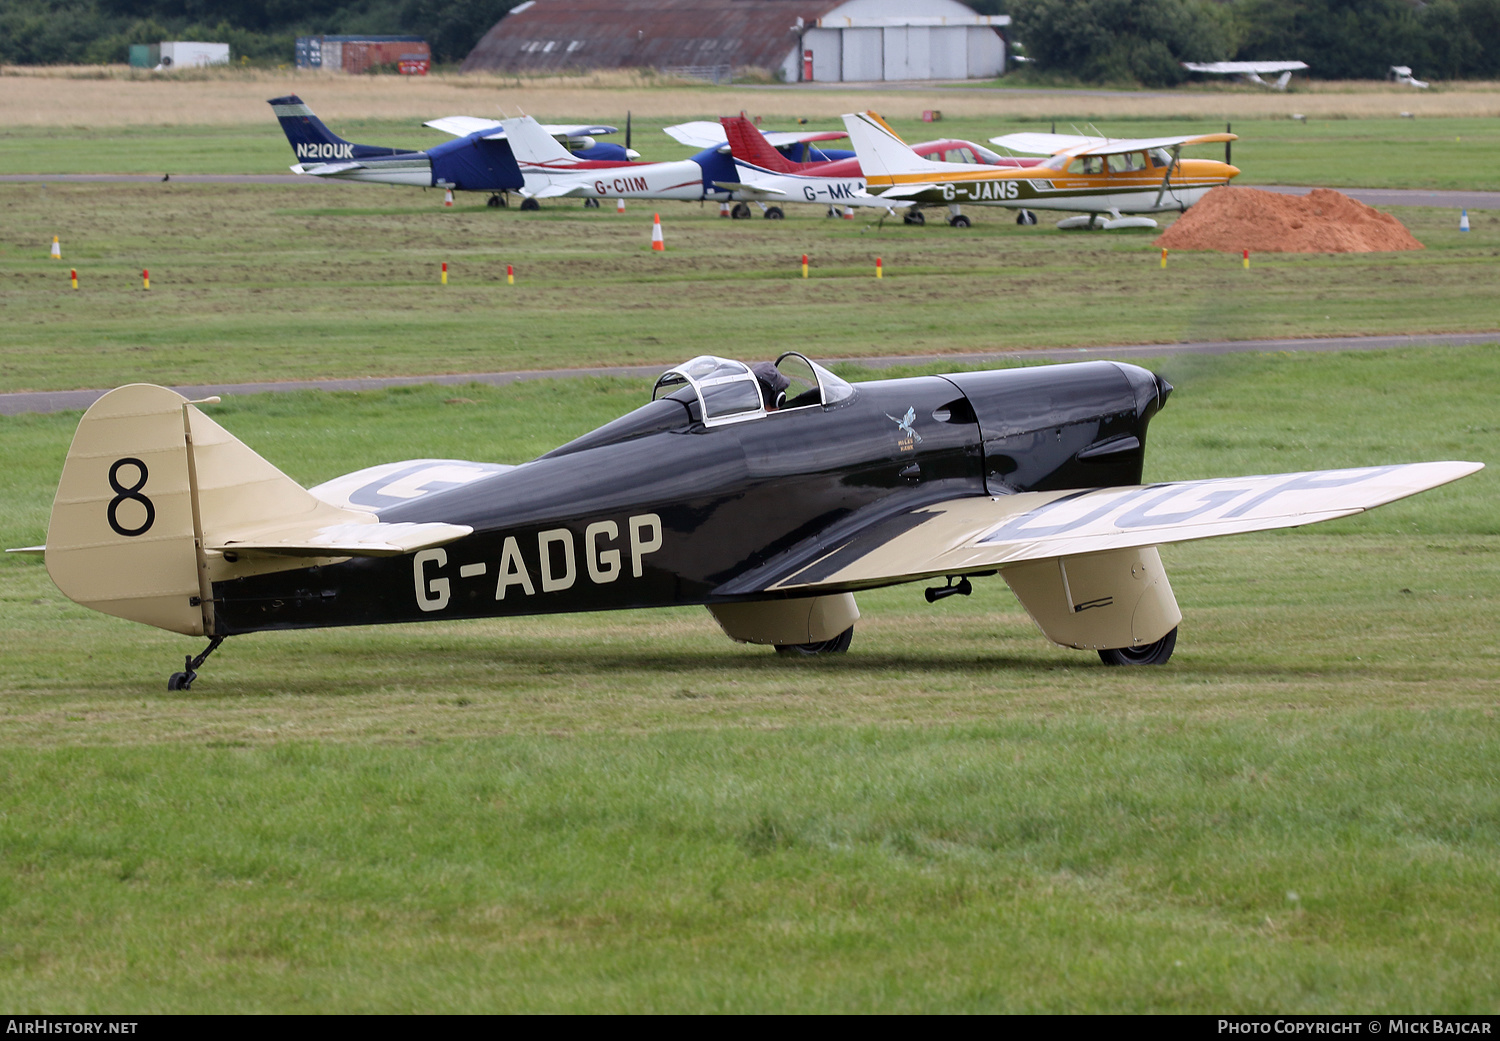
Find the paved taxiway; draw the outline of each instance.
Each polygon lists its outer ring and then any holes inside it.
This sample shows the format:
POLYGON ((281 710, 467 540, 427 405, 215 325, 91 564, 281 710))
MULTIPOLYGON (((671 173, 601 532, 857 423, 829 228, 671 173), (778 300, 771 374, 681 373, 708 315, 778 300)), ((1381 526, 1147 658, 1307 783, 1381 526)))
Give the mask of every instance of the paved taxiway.
MULTIPOLYGON (((1209 341, 1082 348, 1057 348, 977 353, 906 355, 848 359, 817 358, 822 364, 846 360, 873 368, 910 364, 981 364, 1015 359, 1069 361, 1104 358, 1127 360, 1186 354, 1221 354, 1247 352, 1371 350, 1427 346, 1460 346, 1500 342, 1500 332, 1482 333, 1433 334, 1227 341, 1209 341)), ((461 386, 472 383, 503 385, 528 380, 602 376, 650 378, 661 374, 669 365, 653 365, 392 377, 381 377, 212 385, 179 386, 172 388, 193 400, 206 397, 309 390, 349 391, 423 385, 461 386)), ((84 410, 106 392, 101 389, 0 394, 0 415, 84 410)))

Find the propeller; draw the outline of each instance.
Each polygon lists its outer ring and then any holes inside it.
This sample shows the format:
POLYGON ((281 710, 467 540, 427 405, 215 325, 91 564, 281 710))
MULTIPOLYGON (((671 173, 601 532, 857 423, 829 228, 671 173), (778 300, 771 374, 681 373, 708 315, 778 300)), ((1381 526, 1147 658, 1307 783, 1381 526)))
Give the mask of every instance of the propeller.
MULTIPOLYGON (((1232 165, 1231 158, 1231 141, 1225 141, 1225 157, 1224 161, 1226 165, 1232 165)), ((1226 122, 1226 134, 1232 133, 1232 123, 1226 122)))
POLYGON ((628 109, 627 115, 626 138, 625 145, 627 152, 631 147, 631 139, 632 135, 631 122, 631 114, 628 109))
POLYGON ((1182 145, 1172 147, 1171 158, 1161 184, 1159 192, 1153 207, 1159 207, 1169 186, 1170 177, 1172 172, 1178 164, 1182 145))

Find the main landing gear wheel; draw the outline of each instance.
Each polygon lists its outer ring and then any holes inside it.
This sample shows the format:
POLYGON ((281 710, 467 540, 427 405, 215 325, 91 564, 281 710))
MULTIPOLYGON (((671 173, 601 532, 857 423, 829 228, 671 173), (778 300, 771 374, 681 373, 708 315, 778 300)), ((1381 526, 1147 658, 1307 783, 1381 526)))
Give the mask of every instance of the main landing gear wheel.
POLYGON ((752 212, 748 204, 744 202, 738 202, 731 208, 731 219, 738 220, 748 219, 752 216, 752 212))
POLYGON ((596 209, 600 208, 600 201, 596 198, 590 197, 584 199, 583 205, 585 209, 591 208, 596 209))
POLYGON ((1098 654, 1105 665, 1113 666, 1130 665, 1165 665, 1173 654, 1179 629, 1175 628, 1157 641, 1140 647, 1099 650, 1098 654))
POLYGON ((764 217, 769 220, 779 220, 784 219, 784 212, 779 206, 772 206, 767 208, 764 217))
POLYGON ((972 223, 971 219, 965 215, 959 214, 950 218, 948 222, 951 227, 956 228, 967 228, 971 227, 972 223))
POLYGON ((830 653, 846 653, 851 645, 854 626, 850 627, 837 636, 826 641, 804 644, 776 644, 775 649, 778 654, 788 656, 809 656, 830 653))
POLYGON ((1017 214, 1015 221, 1016 225, 1029 226, 1037 224, 1037 216, 1031 211, 1022 208, 1017 214))
POLYGON ((538 211, 540 208, 539 202, 534 198, 525 198, 521 203, 519 208, 523 211, 538 211))
POLYGON ((913 210, 906 212, 903 216, 903 223, 910 225, 925 225, 925 216, 919 211, 913 210))
POLYGON ((501 208, 506 207, 507 203, 501 196, 497 194, 489 197, 486 204, 490 208, 501 208))

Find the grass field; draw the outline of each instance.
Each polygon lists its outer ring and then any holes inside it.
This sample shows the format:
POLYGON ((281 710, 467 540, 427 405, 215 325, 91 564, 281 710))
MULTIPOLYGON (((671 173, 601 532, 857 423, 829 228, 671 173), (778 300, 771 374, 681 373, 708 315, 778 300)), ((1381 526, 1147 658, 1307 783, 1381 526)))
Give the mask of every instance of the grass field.
POLYGON ((346 375, 391 375, 679 361, 706 350, 757 357, 784 343, 824 357, 1119 343, 1422 331, 1487 331, 1496 328, 1495 242, 1500 213, 1471 213, 1475 231, 1462 235, 1451 211, 1407 208, 1402 217, 1427 248, 1421 252, 1349 255, 1256 255, 1248 272, 1234 255, 1177 253, 1163 272, 1151 233, 1063 234, 1047 224, 1019 228, 1004 210, 977 209, 971 230, 827 220, 816 207, 789 207, 786 221, 727 221, 698 204, 660 204, 668 251, 649 251, 651 209, 633 202, 624 216, 563 202, 533 214, 488 209, 470 200, 445 212, 440 194, 363 185, 168 185, 0 184, 8 228, 0 258, 8 325, 0 343, 0 390, 103 387, 140 379, 172 384, 346 375), (62 239, 63 263, 46 258, 54 233, 62 239), (809 254, 812 278, 799 278, 801 254, 809 254), (442 262, 450 264, 450 285, 438 285, 442 262), (151 270, 152 290, 142 292, 140 270, 151 270), (517 286, 505 285, 506 264, 516 267, 517 286), (79 270, 80 291, 67 288, 72 267, 79 270), (886 278, 872 277, 880 255, 886 278))
MULTIPOLYGON (((726 641, 701 609, 243 637, 223 648, 190 694, 166 694, 163 677, 193 642, 92 614, 62 601, 36 562, 6 558, 0 618, 0 932, 0 999, 14 1011, 980 1010, 985 1011, 1490 1011, 1497 980, 1497 694, 1500 688, 1500 537, 1494 469, 1423 497, 1308 532, 1176 546, 1165 557, 1187 618, 1177 656, 1165 669, 1103 670, 1091 656, 1047 646, 998 582, 932 608, 910 587, 866 595, 853 651, 837 661, 792 662, 726 641)), ((1149 479, 1490 454, 1500 351, 1471 349, 1169 360, 1160 367, 1179 388, 1154 427, 1149 479)), ((217 410, 229 428, 305 483, 380 459, 424 453, 519 460, 625 410, 647 391, 640 382, 593 380, 513 386, 242 398, 217 410)), ((0 530, 9 545, 36 542, 74 416, 5 419, 0 530)))
MULTIPOLYGON (((701 608, 247 636, 222 647, 191 692, 167 694, 164 677, 201 643, 94 614, 64 600, 35 558, 0 557, 0 1004, 10 1012, 621 1011, 1492 1012, 1500 976, 1500 526, 1494 453, 1500 346, 1329 354, 1165 358, 1153 365, 1178 387, 1150 434, 1149 481, 1448 458, 1491 463, 1474 477, 1369 514, 1301 531, 1173 546, 1162 554, 1186 618, 1175 658, 1163 669, 1104 669, 1093 656, 1048 645, 998 579, 929 607, 916 586, 865 593, 850 654, 796 662, 726 640, 701 608)), ((795 345, 816 357, 1213 338, 1495 328, 1494 215, 1461 237, 1450 212, 1401 210, 1426 250, 1403 255, 1233 257, 1175 254, 1162 272, 1148 235, 1069 236, 980 210, 975 228, 873 229, 792 209, 784 222, 729 222, 682 204, 664 209, 669 253, 648 252, 649 211, 586 213, 571 202, 527 216, 361 185, 169 185, 0 185, 0 390, 677 361, 706 350, 758 358, 795 345), (45 259, 52 234, 63 237, 64 262, 45 259), (800 253, 812 254, 814 279, 795 277, 800 253)), ((520 462, 624 412, 649 394, 643 381, 591 378, 520 384, 228 398, 214 418, 304 485, 375 462, 429 455, 520 462)), ((0 542, 38 544, 77 414, 0 416, 0 542)), ((90 141, 136 159, 171 134, 70 131, 55 145, 6 130, 68 162, 90 141)), ((1396 172, 1388 135, 1427 127, 1407 120, 1364 140, 1352 121, 1264 128, 1322 134, 1396 172)), ((259 125, 200 135, 246 157, 276 139, 259 125)))

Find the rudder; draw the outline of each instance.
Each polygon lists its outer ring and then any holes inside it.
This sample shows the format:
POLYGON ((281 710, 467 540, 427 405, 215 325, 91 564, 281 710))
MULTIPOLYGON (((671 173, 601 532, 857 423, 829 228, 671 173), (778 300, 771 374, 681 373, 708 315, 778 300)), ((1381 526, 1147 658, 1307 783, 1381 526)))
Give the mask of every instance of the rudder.
POLYGON ((81 420, 65 461, 48 526, 45 563, 56 586, 73 601, 95 610, 188 635, 214 634, 213 581, 231 574, 305 567, 320 559, 304 557, 233 564, 229 555, 214 549, 239 532, 263 531, 273 526, 300 525, 311 529, 321 525, 374 522, 373 516, 344 510, 317 499, 174 391, 145 383, 113 389, 94 403, 81 420))
POLYGON ((382 146, 363 145, 350 142, 333 133, 296 94, 268 100, 298 160, 316 163, 354 160, 404 154, 403 150, 382 146))

